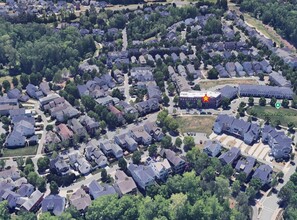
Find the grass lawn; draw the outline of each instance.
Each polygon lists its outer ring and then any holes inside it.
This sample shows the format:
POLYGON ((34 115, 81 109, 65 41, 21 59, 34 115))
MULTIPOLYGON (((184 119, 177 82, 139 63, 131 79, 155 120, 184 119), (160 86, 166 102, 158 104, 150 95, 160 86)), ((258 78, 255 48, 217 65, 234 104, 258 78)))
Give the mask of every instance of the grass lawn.
POLYGON ((243 78, 236 78, 232 79, 226 79, 214 80, 200 81, 199 84, 201 88, 206 89, 212 88, 212 87, 220 85, 231 84, 258 84, 258 83, 256 79, 252 79, 248 78, 247 79, 243 78))
POLYGON ((176 118, 180 128, 179 128, 181 133, 192 132, 198 132, 205 133, 209 136, 212 132, 212 128, 215 121, 215 117, 211 116, 201 116, 197 115, 199 116, 181 116, 176 118))
POLYGON ((21 156, 30 155, 35 155, 37 151, 37 147, 39 146, 35 145, 37 146, 29 146, 21 148, 13 149, 9 149, 5 148, 3 153, 3 157, 21 156))
POLYGON ((277 109, 273 107, 269 106, 261 107, 263 106, 252 106, 254 107, 250 107, 247 109, 247 113, 250 114, 252 110, 256 112, 258 118, 265 119, 265 116, 269 116, 272 124, 276 124, 275 123, 278 119, 282 125, 286 127, 289 122, 293 122, 297 127, 297 110, 291 109, 287 109, 283 108, 277 109))
POLYGON ((282 41, 278 34, 271 28, 273 30, 269 30, 261 21, 254 18, 248 14, 246 13, 244 13, 244 17, 246 22, 250 25, 256 28, 256 29, 267 37, 271 39, 279 45, 283 42, 282 41))

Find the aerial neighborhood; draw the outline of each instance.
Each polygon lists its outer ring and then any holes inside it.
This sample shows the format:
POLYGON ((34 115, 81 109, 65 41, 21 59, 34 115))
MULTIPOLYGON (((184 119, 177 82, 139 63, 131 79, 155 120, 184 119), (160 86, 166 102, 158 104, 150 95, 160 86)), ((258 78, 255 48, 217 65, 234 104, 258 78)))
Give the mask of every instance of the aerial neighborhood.
POLYGON ((295 131, 297 124, 297 56, 291 48, 264 34, 244 19, 250 14, 239 9, 246 7, 246 0, 241 4, 223 0, 213 1, 159 1, 144 2, 136 0, 80 1, 42 1, 8 0, 0 5, 0 83, 0 219, 77 219, 82 220, 105 219, 181 219, 204 219, 266 219, 291 219, 297 212, 288 195, 288 187, 296 184, 295 131))

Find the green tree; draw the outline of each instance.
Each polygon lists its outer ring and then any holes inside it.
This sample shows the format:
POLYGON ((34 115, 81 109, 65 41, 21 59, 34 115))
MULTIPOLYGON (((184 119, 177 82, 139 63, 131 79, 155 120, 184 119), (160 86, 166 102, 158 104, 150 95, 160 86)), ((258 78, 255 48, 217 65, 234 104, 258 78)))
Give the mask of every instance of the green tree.
POLYGON ((257 178, 252 178, 252 179, 249 184, 250 187, 252 187, 257 191, 259 191, 261 189, 262 185, 261 180, 257 178))
POLYGON ((125 159, 124 158, 120 158, 118 161, 118 166, 119 166, 121 170, 126 171, 127 169, 127 163, 125 159))
POLYGON ((234 171, 231 165, 230 164, 226 164, 228 165, 223 166, 222 170, 222 174, 227 178, 229 179, 232 175, 233 175, 234 171))
POLYGON ((230 108, 229 107, 229 106, 231 102, 230 103, 230 99, 224 97, 222 100, 221 104, 223 109, 225 110, 230 108))
POLYGON ((175 97, 174 95, 173 101, 175 104, 176 105, 177 105, 179 101, 179 97, 176 95, 175 97))
POLYGON ((232 187, 232 195, 235 197, 239 194, 241 186, 240 181, 239 180, 235 180, 233 183, 231 189, 232 187))
POLYGON ((112 93, 112 97, 116 97, 117 98, 120 100, 124 100, 125 98, 125 97, 118 88, 114 89, 113 89, 112 93))
POLYGON ((10 216, 10 214, 9 214, 7 206, 8 206, 8 202, 7 201, 4 201, 0 202, 0 219, 7 220, 11 219, 10 216))
POLYGON ((103 182, 107 182, 108 178, 108 175, 106 169, 102 169, 101 174, 101 179, 103 182))
POLYGON ((29 78, 27 74, 22 73, 20 77, 20 81, 22 85, 22 88, 26 88, 26 87, 29 83, 29 78))
POLYGON ((186 136, 186 138, 185 136, 183 140, 184 148, 188 150, 193 148, 195 146, 195 142, 193 137, 189 136, 186 136))
POLYGON ((50 190, 51 194, 54 194, 55 195, 59 193, 59 188, 56 182, 55 181, 51 181, 50 184, 50 190))
POLYGON ((8 80, 4 80, 2 83, 2 87, 4 88, 4 92, 8 92, 10 90, 11 86, 9 81, 8 80))
POLYGON ((177 137, 175 141, 175 146, 178 148, 180 148, 182 144, 182 141, 180 137, 177 137))
POLYGON ((218 75, 219 75, 218 71, 214 68, 209 71, 208 72, 208 79, 218 79, 218 75))
POLYGON ((20 211, 20 213, 19 211, 16 217, 16 220, 37 220, 37 215, 35 213, 31 212, 24 211, 20 211))
POLYGON ((284 99, 281 104, 284 108, 288 108, 290 103, 288 99, 284 99))
POLYGON ((53 129, 53 125, 50 124, 46 126, 46 131, 52 131, 53 129))
POLYGON ((274 97, 272 97, 270 101, 270 105, 273 107, 275 107, 275 105, 277 101, 278 100, 274 97))
POLYGON ((16 160, 18 168, 21 169, 23 168, 24 164, 24 158, 22 157, 18 157, 16 160))
POLYGON ((215 185, 216 196, 217 196, 220 202, 223 202, 225 197, 228 197, 230 193, 229 186, 229 180, 223 177, 220 176, 216 178, 215 185))
POLYGON ((259 101, 259 105, 261 106, 265 106, 266 104, 266 99, 263 97, 261 97, 259 101))
POLYGON ((47 157, 42 157, 38 159, 37 163, 38 169, 39 172, 43 172, 47 169, 49 169, 50 161, 48 157, 46 156, 47 157))
POLYGON ((161 143, 161 147, 167 149, 172 147, 172 140, 171 136, 166 135, 162 138, 161 143))
POLYGON ((18 78, 14 76, 12 79, 12 84, 15 86, 13 87, 17 87, 19 84, 19 80, 17 79, 18 78))
POLYGON ((148 147, 149 156, 152 157, 156 156, 157 154, 157 145, 153 144, 148 147))
POLYGON ((254 98, 253 97, 249 97, 248 102, 249 106, 253 106, 254 104, 254 98))
POLYGON ((162 101, 163 99, 163 104, 166 106, 168 106, 170 100, 168 96, 166 95, 167 94, 163 95, 162 101))
POLYGON ((141 155, 140 151, 134 151, 132 157, 133 164, 139 164, 141 160, 141 155))

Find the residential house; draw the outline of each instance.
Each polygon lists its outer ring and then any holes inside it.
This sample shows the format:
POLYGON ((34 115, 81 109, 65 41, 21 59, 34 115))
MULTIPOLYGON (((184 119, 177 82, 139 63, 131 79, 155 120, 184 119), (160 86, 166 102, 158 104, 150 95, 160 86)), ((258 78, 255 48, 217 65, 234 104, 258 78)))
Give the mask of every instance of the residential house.
POLYGON ((230 77, 228 73, 225 69, 220 63, 219 65, 215 66, 215 68, 219 74, 219 77, 222 78, 229 78, 230 77))
POLYGON ((90 161, 94 161, 97 165, 99 167, 104 167, 106 166, 108 162, 106 157, 103 153, 99 148, 99 146, 96 142, 96 140, 92 139, 93 140, 89 141, 84 151, 85 157, 86 155, 86 159, 90 161))
POLYGON ((158 86, 150 85, 149 85, 145 88, 147 89, 147 93, 148 99, 150 99, 154 98, 158 99, 159 103, 162 99, 162 93, 159 87, 158 86))
POLYGON ((239 157, 241 152, 239 148, 234 147, 233 146, 230 150, 222 154, 219 158, 223 165, 227 165, 228 164, 232 165, 239 157))
POLYGON ((100 132, 100 127, 99 122, 95 121, 96 120, 92 118, 87 115, 84 115, 79 118, 80 122, 86 129, 88 134, 92 134, 93 136, 98 129, 100 132))
POLYGON ((34 186, 32 184, 26 183, 28 184, 22 184, 16 192, 18 194, 22 197, 29 197, 34 191, 34 186))
POLYGON ((20 175, 20 170, 19 170, 14 166, 13 166, 8 169, 6 169, 2 171, 0 171, 0 179, 5 179, 10 178, 14 181, 18 180, 21 176, 20 175))
POLYGON ((157 126, 158 125, 154 122, 149 121, 145 123, 144 126, 145 131, 149 134, 157 141, 161 141, 164 136, 164 135, 161 128, 157 126))
POLYGON ((44 95, 45 96, 49 95, 51 92, 49 85, 49 83, 47 82, 41 82, 39 86, 40 89, 44 95))
POLYGON ((221 93, 221 96, 224 98, 228 98, 226 99, 232 100, 238 96, 238 87, 234 87, 227 85, 223 87, 217 90, 217 91, 221 93))
POLYGON ((187 64, 186 67, 188 74, 189 77, 194 79, 201 78, 201 71, 199 70, 195 70, 195 68, 193 64, 187 64))
POLYGON ((243 66, 244 71, 250 76, 253 76, 254 74, 253 66, 251 62, 243 62, 242 66, 243 66))
POLYGON ((65 198, 58 195, 53 195, 51 194, 44 198, 41 204, 41 208, 42 212, 49 212, 55 215, 56 216, 60 216, 63 212, 65 208, 66 203, 66 199, 65 198))
POLYGON ((140 102, 135 104, 135 107, 138 111, 140 115, 145 115, 149 113, 155 112, 155 111, 159 110, 159 100, 155 98, 150 98, 152 99, 149 99, 145 101, 140 102))
POLYGON ((176 156, 175 152, 169 149, 162 149, 160 153, 161 156, 166 158, 169 162, 172 168, 172 171, 175 173, 182 173, 184 171, 186 164, 186 163, 183 159, 178 156, 176 156))
POLYGON ((218 134, 220 134, 224 133, 232 135, 238 138, 243 139, 245 143, 250 145, 258 140, 260 133, 260 127, 256 124, 248 122, 245 122, 245 121, 241 119, 237 119, 227 115, 218 115, 213 127, 213 131, 218 134))
POLYGON ((134 81, 141 82, 153 81, 154 80, 153 76, 152 69, 151 67, 135 67, 130 70, 131 76, 131 77, 134 81))
POLYGON ((37 210, 39 207, 43 199, 44 194, 42 193, 37 189, 38 190, 34 191, 22 205, 21 208, 31 212, 33 211, 37 211, 37 210))
POLYGON ((292 150, 292 139, 286 136, 284 132, 279 132, 274 128, 269 125, 265 125, 262 131, 262 142, 269 145, 271 149, 271 153, 274 157, 276 159, 282 159, 289 158, 292 150))
POLYGON ((13 130, 17 132, 23 136, 28 137, 33 136, 35 133, 35 129, 34 125, 29 122, 25 120, 21 120, 21 121, 14 125, 14 126, 13 130))
POLYGON ((227 62, 225 66, 225 67, 227 71, 231 77, 235 77, 236 75, 236 67, 234 62, 227 62))
POLYGON ((74 118, 70 120, 68 120, 69 127, 70 126, 74 133, 75 134, 79 136, 84 136, 88 133, 87 132, 84 126, 82 126, 82 125, 79 121, 78 119, 74 118))
POLYGON ((5 145, 6 147, 12 149, 10 148, 15 148, 22 147, 26 145, 26 137, 22 135, 22 134, 16 131, 12 131, 7 137, 5 143, 5 145))
POLYGON ((155 177, 160 180, 165 181, 171 173, 172 172, 170 164, 168 160, 166 159, 162 160, 164 161, 159 161, 153 162, 150 164, 155 174, 155 177))
POLYGON ((272 178, 273 168, 268 165, 264 164, 266 165, 260 165, 256 170, 252 177, 252 178, 256 178, 260 180, 263 186, 264 185, 270 183, 270 182, 272 178))
POLYGON ((68 127, 66 124, 60 124, 56 127, 57 131, 57 132, 63 142, 64 141, 71 139, 73 137, 73 133, 68 127))
POLYGON ((270 73, 269 78, 270 82, 276 85, 277 86, 283 87, 287 87, 290 88, 292 86, 290 81, 287 80, 282 74, 278 72, 272 71, 272 73, 270 73))
POLYGON ((97 199, 99 197, 106 195, 115 195, 117 194, 113 186, 106 184, 101 185, 95 180, 94 180, 89 184, 88 189, 89 187, 89 192, 93 199, 97 199))
POLYGON ((115 142, 116 143, 121 147, 124 149, 126 149, 130 151, 131 152, 135 152, 133 151, 137 150, 138 145, 136 141, 127 133, 123 133, 125 134, 120 134, 115 136, 114 138, 115 142))
POLYGON ((141 126, 133 126, 130 131, 130 133, 129 133, 134 140, 139 144, 146 145, 148 145, 152 143, 152 138, 149 133, 147 133, 145 129, 141 126))
POLYGON ((256 97, 261 97, 270 98, 274 97, 278 99, 292 99, 294 94, 294 93, 291 88, 285 87, 270 86, 260 85, 254 85, 244 84, 240 84, 239 87, 239 92, 240 96, 247 97, 251 97, 249 96, 256 97))
POLYGON ((57 157, 51 160, 50 161, 50 169, 55 171, 58 175, 63 175, 67 174, 67 173, 69 170, 69 166, 63 158, 59 156, 57 156, 57 157))
POLYGON ((99 143, 100 148, 106 156, 113 156, 118 159, 122 157, 123 155, 123 151, 120 147, 120 146, 114 143, 109 140, 101 140, 99 143))
POLYGON ((127 176, 123 171, 119 170, 117 170, 115 174, 115 183, 114 187, 117 192, 120 196, 122 196, 126 194, 136 194, 137 192, 137 187, 133 179, 132 178, 127 176))
POLYGON ((272 67, 268 61, 266 60, 262 60, 260 63, 262 69, 264 73, 271 73, 272 71, 272 67))
POLYGON ((138 112, 133 106, 128 103, 124 101, 119 101, 117 106, 119 106, 125 114, 134 114, 137 118, 138 116, 138 112))
POLYGON ((44 96, 41 90, 40 91, 37 87, 32 84, 28 84, 26 87, 26 92, 31 98, 38 99, 42 98, 44 96))
POLYGON ((155 174, 151 166, 145 166, 141 165, 129 164, 128 167, 128 169, 132 176, 134 180, 140 188, 144 190, 149 186, 153 185, 155 182, 155 174))
POLYGON ((253 170, 253 168, 256 162, 256 159, 250 156, 247 157, 238 161, 235 167, 235 169, 237 172, 241 172, 245 173, 247 178, 248 178, 253 170))
POLYGON ((69 199, 70 204, 75 207, 78 211, 83 212, 85 212, 88 206, 90 206, 92 201, 91 200, 90 195, 89 195, 81 188, 80 188, 70 196, 69 199))
POLYGON ((209 140, 204 143, 204 147, 203 152, 205 152, 208 156, 213 157, 217 157, 219 153, 220 153, 222 148, 221 144, 217 141, 216 141, 209 140))
POLYGON ((118 123, 123 124, 127 123, 126 122, 125 118, 124 117, 122 112, 114 106, 110 104, 108 107, 109 111, 116 116, 118 123))
POLYGON ((78 171, 82 174, 84 175, 88 174, 91 170, 91 166, 87 160, 78 152, 74 152, 74 153, 68 155, 70 164, 73 168, 74 169, 78 171))
POLYGON ((246 73, 243 68, 243 66, 238 62, 236 62, 234 63, 236 72, 238 75, 238 76, 242 77, 246 75, 246 73))

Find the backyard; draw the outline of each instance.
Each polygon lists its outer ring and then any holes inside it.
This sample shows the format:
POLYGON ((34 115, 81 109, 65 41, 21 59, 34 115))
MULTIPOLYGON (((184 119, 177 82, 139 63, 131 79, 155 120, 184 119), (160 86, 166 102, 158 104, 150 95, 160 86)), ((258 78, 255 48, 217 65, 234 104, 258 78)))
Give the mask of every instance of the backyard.
POLYGON ((3 157, 21 156, 30 155, 35 155, 37 150, 37 145, 33 146, 29 146, 21 148, 13 149, 9 149, 5 148, 3 152, 3 157))
POLYGON ((205 133, 209 136, 212 132, 212 128, 215 121, 215 117, 211 116, 181 116, 183 117, 178 117, 176 118, 180 128, 180 132, 183 134, 184 133, 190 132, 205 133))
POLYGON ((272 124, 275 124, 279 119, 280 124, 284 126, 287 126, 289 122, 293 122, 297 127, 297 110, 292 109, 288 109, 281 107, 280 109, 276 109, 275 107, 268 106, 262 107, 264 106, 254 106, 247 109, 247 113, 250 114, 253 110, 256 114, 256 117, 259 118, 264 119, 267 117, 269 117, 272 124))

